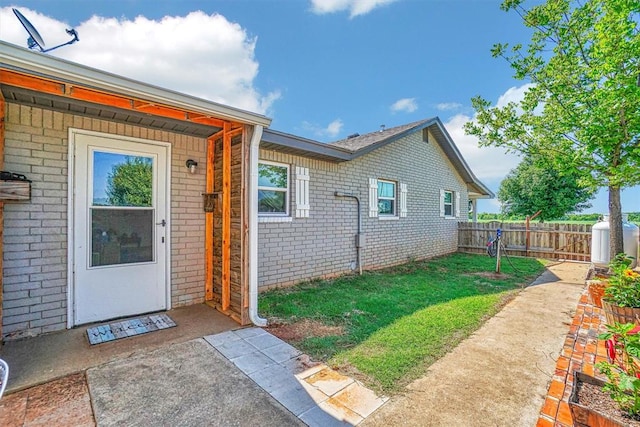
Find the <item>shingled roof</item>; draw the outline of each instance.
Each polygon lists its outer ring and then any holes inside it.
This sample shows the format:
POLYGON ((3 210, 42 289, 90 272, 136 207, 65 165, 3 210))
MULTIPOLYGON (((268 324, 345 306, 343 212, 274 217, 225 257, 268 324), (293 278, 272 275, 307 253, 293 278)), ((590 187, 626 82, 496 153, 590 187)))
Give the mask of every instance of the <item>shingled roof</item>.
POLYGON ((331 143, 330 145, 346 149, 352 152, 356 152, 367 147, 383 142, 390 139, 396 139, 410 133, 415 129, 433 120, 433 118, 423 120, 387 129, 382 129, 378 131, 369 133, 362 135, 353 136, 331 143))
POLYGON ((271 149, 286 153, 335 162, 341 162, 353 160, 370 152, 399 140, 410 134, 421 131, 427 127, 436 141, 427 141, 437 143, 467 185, 470 194, 479 198, 493 198, 494 194, 475 176, 464 159, 438 116, 406 124, 361 135, 353 136, 328 144, 319 142, 265 128, 260 146, 266 149, 271 149))

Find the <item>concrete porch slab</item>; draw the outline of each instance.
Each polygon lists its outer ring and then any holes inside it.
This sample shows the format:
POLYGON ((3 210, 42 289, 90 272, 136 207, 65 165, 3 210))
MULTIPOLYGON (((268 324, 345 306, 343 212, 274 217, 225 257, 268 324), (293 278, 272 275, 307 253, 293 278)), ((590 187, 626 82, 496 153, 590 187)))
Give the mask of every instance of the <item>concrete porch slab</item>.
POLYGON ((237 328, 238 324, 226 316, 203 304, 199 304, 175 309, 166 312, 177 323, 176 327, 96 345, 90 345, 85 330, 92 325, 88 325, 35 337, 6 342, 0 349, 0 357, 10 365, 10 376, 7 387, 6 393, 10 393, 40 384, 105 363, 121 357, 127 357, 135 353, 152 350, 168 344, 183 342, 211 334, 215 334, 237 328))
POLYGON ((87 370, 87 377, 94 406, 96 422, 101 426, 132 425, 224 425, 303 426, 301 422, 254 382, 239 371, 228 360, 201 338, 186 342, 172 345, 154 351, 119 360, 87 370))

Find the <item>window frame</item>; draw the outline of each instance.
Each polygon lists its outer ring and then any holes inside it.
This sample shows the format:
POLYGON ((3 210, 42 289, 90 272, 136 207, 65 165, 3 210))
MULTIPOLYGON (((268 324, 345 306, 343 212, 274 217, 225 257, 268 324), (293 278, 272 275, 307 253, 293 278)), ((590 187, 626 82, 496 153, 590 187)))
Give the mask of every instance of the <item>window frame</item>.
POLYGON ((398 217, 398 182, 393 180, 383 179, 377 178, 378 192, 377 196, 378 204, 378 218, 394 218, 398 217), (392 184, 394 189, 394 193, 393 198, 380 196, 379 191, 380 187, 380 183, 392 184), (392 214, 380 212, 379 204, 380 200, 393 200, 393 210, 392 214))
POLYGON ((275 162, 264 160, 258 160, 258 172, 261 164, 273 166, 282 167, 286 169, 286 188, 261 186, 258 184, 257 188, 259 193, 260 190, 283 192, 285 195, 285 212, 261 212, 259 200, 258 201, 258 215, 264 217, 290 217, 290 184, 291 174, 290 176, 291 169, 289 164, 275 162))
POLYGON ((443 209, 444 217, 447 218, 455 218, 456 216, 455 205, 455 192, 451 190, 443 190, 443 197, 442 201, 443 205, 443 209), (446 196, 448 192, 451 196, 451 202, 449 203, 446 202, 446 196), (446 210, 447 206, 451 206, 451 210, 450 214, 447 214, 446 210))

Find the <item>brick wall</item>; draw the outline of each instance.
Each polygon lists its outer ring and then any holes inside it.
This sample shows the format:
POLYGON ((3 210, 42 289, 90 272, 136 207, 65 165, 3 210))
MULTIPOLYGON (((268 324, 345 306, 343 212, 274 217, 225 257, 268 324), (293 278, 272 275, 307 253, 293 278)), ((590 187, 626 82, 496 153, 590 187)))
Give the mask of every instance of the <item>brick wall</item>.
POLYGON ((363 268, 377 268, 457 251, 457 219, 440 218, 440 189, 460 192, 460 214, 466 219, 468 199, 466 186, 437 144, 422 142, 422 132, 417 132, 350 162, 330 163, 264 150, 260 150, 260 159, 291 165, 290 189, 291 211, 295 213, 295 166, 308 167, 310 176, 310 218, 294 218, 286 222, 259 222, 259 285, 264 288, 272 286, 289 284, 312 278, 333 276, 349 272, 356 261, 355 236, 357 229, 356 200, 334 197, 334 191, 352 192, 360 197, 363 225, 363 231, 366 235, 366 246, 363 251, 363 268), (390 220, 369 217, 369 178, 385 179, 407 184, 407 217, 390 220))
POLYGON ((6 202, 4 209, 3 324, 3 335, 9 339, 39 334, 65 328, 67 323, 67 287, 68 131, 69 127, 172 143, 172 205, 171 298, 173 307, 204 301, 204 218, 201 195, 204 191, 205 176, 203 167, 194 175, 189 174, 184 162, 189 158, 204 162, 207 142, 203 139, 62 113, 7 102, 5 144, 5 170, 25 174, 32 182, 32 199, 28 202, 6 202))

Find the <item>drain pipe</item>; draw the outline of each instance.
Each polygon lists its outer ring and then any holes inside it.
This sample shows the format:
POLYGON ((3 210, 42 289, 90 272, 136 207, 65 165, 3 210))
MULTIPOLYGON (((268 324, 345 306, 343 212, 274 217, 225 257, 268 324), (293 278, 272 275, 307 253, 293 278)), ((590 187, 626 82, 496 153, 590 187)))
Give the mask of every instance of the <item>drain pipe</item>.
POLYGON ((341 197, 352 198, 356 200, 357 206, 357 234, 355 237, 355 242, 357 254, 357 263, 360 275, 362 275, 362 271, 361 252, 365 245, 365 236, 362 230, 362 221, 361 214, 360 201, 359 197, 351 193, 347 193, 336 191, 333 194, 337 197, 341 197))
POLYGON ((263 318, 259 317, 258 310, 258 169, 259 145, 263 132, 263 127, 259 125, 255 125, 253 134, 250 143, 250 154, 249 158, 250 168, 249 199, 249 213, 248 211, 249 220, 249 317, 252 323, 257 326, 262 327, 267 325, 267 320, 263 318))

